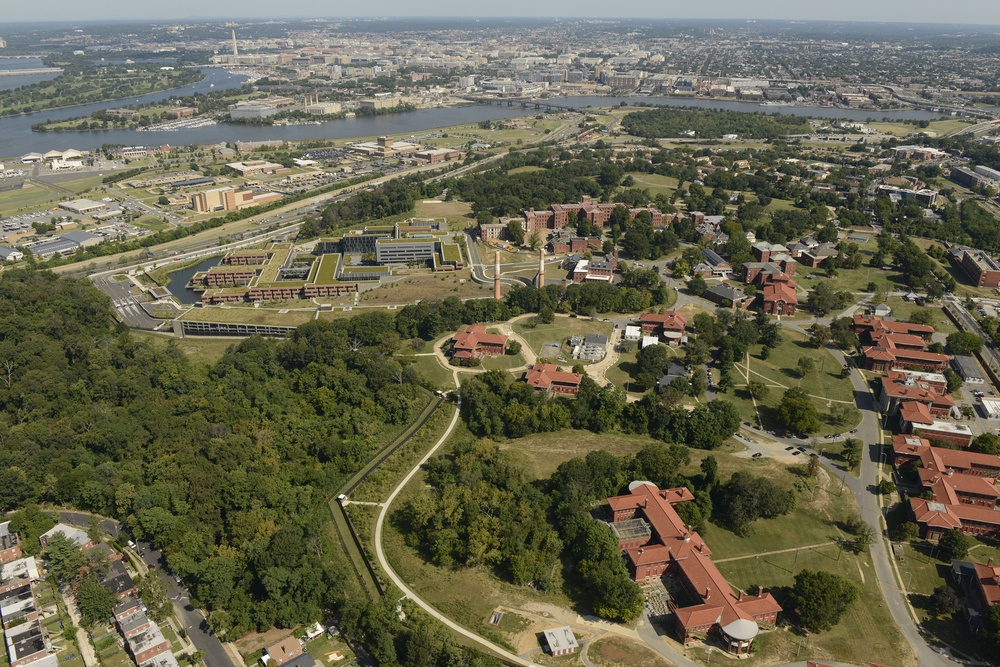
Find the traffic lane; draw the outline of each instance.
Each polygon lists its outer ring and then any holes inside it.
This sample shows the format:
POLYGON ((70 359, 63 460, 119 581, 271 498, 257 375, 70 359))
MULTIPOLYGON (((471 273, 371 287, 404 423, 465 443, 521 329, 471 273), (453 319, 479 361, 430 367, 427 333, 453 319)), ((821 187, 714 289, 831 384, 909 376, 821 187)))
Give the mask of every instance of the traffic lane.
POLYGON ((211 632, 206 617, 191 606, 189 593, 183 585, 177 583, 177 579, 169 574, 169 570, 164 554, 150 543, 140 540, 136 547, 143 562, 152 572, 156 572, 163 579, 168 597, 172 602, 178 622, 188 635, 189 640, 205 655, 205 664, 209 667, 232 667, 233 661, 219 639, 211 632))

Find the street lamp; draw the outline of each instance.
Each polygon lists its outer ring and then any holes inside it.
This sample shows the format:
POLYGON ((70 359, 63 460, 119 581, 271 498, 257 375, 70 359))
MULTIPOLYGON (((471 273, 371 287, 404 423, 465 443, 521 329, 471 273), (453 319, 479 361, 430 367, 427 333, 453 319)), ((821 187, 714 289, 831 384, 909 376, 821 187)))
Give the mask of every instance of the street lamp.
POLYGON ((909 591, 910 585, 912 578, 912 571, 909 571, 905 574, 907 574, 907 581, 905 587, 905 591, 909 591))

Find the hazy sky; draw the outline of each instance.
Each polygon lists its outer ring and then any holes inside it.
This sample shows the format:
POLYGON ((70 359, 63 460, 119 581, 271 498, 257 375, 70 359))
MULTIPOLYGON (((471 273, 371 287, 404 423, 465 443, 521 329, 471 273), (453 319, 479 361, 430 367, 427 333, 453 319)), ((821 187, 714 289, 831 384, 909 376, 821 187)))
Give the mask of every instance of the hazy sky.
POLYGON ((173 0, 167 2, 148 2, 141 0, 45 0, 38 2, 4 0, 0 21, 136 19, 171 19, 191 17, 215 17, 235 19, 268 17, 405 16, 516 16, 579 17, 811 19, 831 20, 964 23, 978 25, 1000 25, 1000 3, 996 0, 966 0, 959 2, 944 0, 740 0, 707 0, 680 2, 676 0, 635 0, 623 3, 592 0, 509 0, 503 2, 470 2, 466 0, 385 0, 370 3, 303 0, 173 0))

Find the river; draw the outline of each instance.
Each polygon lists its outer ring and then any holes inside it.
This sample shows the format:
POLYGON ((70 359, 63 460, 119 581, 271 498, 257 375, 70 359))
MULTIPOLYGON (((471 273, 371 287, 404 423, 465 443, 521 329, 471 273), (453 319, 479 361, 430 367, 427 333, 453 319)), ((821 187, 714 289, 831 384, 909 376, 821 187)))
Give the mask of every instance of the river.
MULTIPOLYGON (((0 119, 0 156, 15 157, 31 152, 68 149, 91 150, 106 144, 133 145, 156 145, 165 143, 176 146, 241 141, 279 140, 298 141, 347 138, 388 134, 406 136, 429 129, 534 114, 535 110, 516 107, 476 105, 457 107, 426 109, 398 114, 327 121, 319 124, 282 126, 254 126, 221 124, 172 132, 141 132, 134 130, 121 130, 51 133, 31 132, 31 125, 43 121, 90 115, 94 111, 125 105, 158 101, 171 97, 241 86, 245 79, 216 68, 205 68, 206 77, 203 81, 174 90, 121 100, 51 110, 0 119)), ((805 115, 822 118, 840 118, 858 121, 887 117, 897 120, 931 120, 941 115, 925 111, 911 110, 893 112, 804 107, 762 106, 753 103, 682 98, 656 97, 607 98, 595 97, 553 98, 552 103, 574 107, 607 106, 624 101, 630 105, 641 103, 671 106, 684 106, 752 112, 805 115)))
POLYGON ((178 301, 183 304, 193 304, 201 302, 201 293, 187 288, 188 284, 196 272, 209 270, 209 268, 218 264, 220 260, 220 256, 216 256, 205 260, 191 267, 169 274, 169 279, 167 288, 178 301))
MULTIPOLYGON (((7 90, 48 80, 58 76, 58 72, 47 74, 21 75, 0 77, 0 90, 7 90)), ((0 70, 11 70, 36 69, 46 67, 40 58, 18 58, 0 57, 0 70)))

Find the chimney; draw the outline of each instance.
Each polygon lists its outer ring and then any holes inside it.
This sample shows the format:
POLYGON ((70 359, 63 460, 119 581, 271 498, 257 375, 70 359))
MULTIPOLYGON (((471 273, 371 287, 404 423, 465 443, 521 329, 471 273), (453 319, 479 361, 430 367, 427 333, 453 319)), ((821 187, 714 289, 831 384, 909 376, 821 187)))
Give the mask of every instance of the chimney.
POLYGON ((994 560, 991 556, 991 558, 989 558, 987 563, 987 567, 992 567, 993 565, 994 560))
POLYGON ((739 590, 738 601, 742 602, 744 593, 742 590, 739 590))
POLYGON ((494 291, 494 298, 497 302, 501 300, 500 267, 500 261, 499 250, 495 254, 494 291))
POLYGON ((710 587, 706 587, 705 599, 709 599, 710 597, 710 591, 711 591, 710 587))
POLYGON ((539 269, 537 283, 537 288, 544 288, 545 284, 545 271, 544 258, 545 252, 544 248, 539 248, 539 269))
POLYGON ((648 506, 648 497, 645 497, 643 500, 643 508, 647 508, 648 506))

